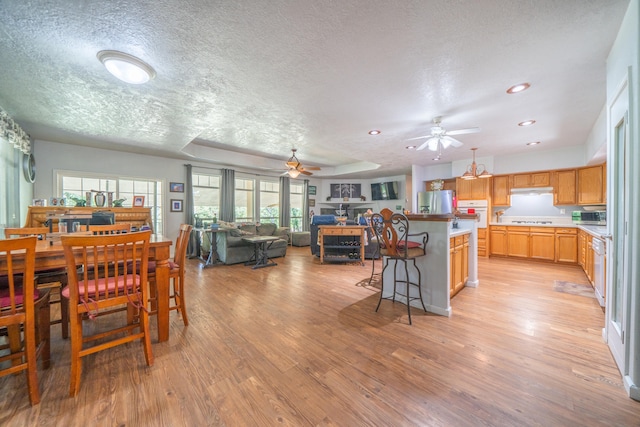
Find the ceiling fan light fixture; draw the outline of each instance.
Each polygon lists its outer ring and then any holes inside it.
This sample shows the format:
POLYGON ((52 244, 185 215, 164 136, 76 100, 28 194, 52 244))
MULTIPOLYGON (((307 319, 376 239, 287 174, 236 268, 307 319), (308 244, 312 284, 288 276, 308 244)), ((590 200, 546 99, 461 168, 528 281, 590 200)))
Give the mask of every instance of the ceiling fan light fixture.
POLYGON ((156 73, 152 67, 143 61, 136 57, 122 52, 111 50, 104 50, 97 53, 97 57, 109 72, 117 78, 127 83, 134 84, 142 84, 146 83, 155 77, 156 73))
POLYGON ((530 86, 530 84, 525 82, 526 83, 522 83, 511 86, 506 92, 509 94, 514 94, 527 90, 530 86))
POLYGON ((296 178, 300 175, 300 171, 296 169, 290 169, 289 168, 288 173, 291 178, 296 178))

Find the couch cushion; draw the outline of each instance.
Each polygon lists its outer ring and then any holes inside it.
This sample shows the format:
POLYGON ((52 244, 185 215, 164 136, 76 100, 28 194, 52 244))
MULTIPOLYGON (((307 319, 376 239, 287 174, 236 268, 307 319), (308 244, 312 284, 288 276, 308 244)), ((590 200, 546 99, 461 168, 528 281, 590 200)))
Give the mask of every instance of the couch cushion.
POLYGON ((245 231, 250 233, 251 234, 256 234, 256 226, 253 224, 245 224, 247 225, 242 225, 238 228, 242 231, 245 231))
POLYGON ((260 224, 257 228, 257 234, 260 236, 272 236, 277 227, 277 225, 272 223, 263 223, 265 224, 260 224))
POLYGON ((236 228, 234 228, 229 231, 230 236, 237 237, 241 237, 254 234, 252 232, 236 228))

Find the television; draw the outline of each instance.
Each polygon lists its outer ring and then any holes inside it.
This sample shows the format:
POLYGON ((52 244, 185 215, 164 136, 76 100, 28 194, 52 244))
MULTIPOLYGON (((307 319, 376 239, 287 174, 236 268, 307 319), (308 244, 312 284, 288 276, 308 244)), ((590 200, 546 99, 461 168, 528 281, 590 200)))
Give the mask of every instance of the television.
POLYGON ((371 184, 372 200, 396 200, 399 198, 398 183, 397 181, 388 182, 374 183, 371 184))

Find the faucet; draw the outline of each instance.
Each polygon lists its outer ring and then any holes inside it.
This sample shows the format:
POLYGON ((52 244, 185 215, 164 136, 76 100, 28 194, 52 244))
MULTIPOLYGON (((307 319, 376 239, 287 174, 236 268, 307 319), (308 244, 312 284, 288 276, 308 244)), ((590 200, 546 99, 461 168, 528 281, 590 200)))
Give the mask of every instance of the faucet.
POLYGON ((453 230, 458 228, 458 219, 457 215, 454 214, 452 225, 453 230))

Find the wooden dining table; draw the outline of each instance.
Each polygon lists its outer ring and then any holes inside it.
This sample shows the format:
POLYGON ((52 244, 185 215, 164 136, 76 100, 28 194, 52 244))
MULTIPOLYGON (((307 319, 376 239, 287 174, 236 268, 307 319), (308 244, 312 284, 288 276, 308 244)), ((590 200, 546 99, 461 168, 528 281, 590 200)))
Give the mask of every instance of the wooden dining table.
MULTIPOLYGON (((159 342, 167 341, 169 337, 169 309, 170 295, 169 270, 170 248, 172 240, 162 235, 152 234, 150 238, 149 259, 156 261, 157 304, 157 318, 158 338, 159 342)), ((64 267, 67 267, 63 248, 58 236, 57 240, 48 238, 37 242, 35 258, 35 271, 64 267)), ((0 275, 8 273, 6 254, 0 254, 0 275)), ((15 269, 19 269, 24 261, 19 256, 15 256, 13 260, 15 269)), ((77 257, 78 264, 82 263, 79 251, 77 257)))

